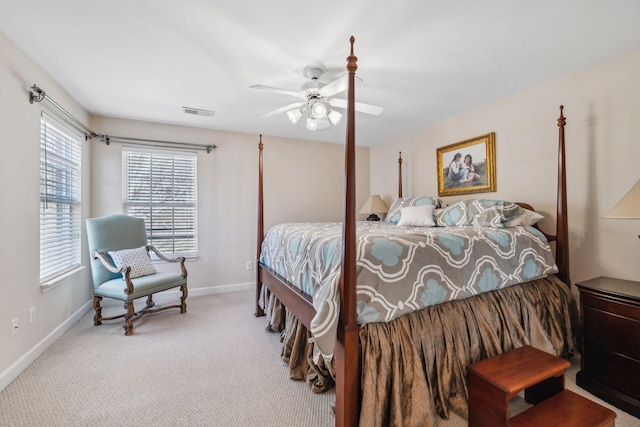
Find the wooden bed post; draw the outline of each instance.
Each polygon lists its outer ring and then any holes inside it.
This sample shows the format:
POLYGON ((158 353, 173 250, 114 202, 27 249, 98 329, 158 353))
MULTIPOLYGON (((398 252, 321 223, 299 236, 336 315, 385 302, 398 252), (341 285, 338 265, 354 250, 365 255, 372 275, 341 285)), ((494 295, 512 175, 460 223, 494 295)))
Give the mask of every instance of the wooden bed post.
POLYGON ((347 59, 348 83, 347 131, 345 153, 345 200, 343 218, 342 253, 342 262, 339 286, 341 295, 340 312, 337 334, 337 340, 334 354, 336 366, 336 400, 335 415, 336 427, 358 426, 360 399, 360 352, 358 326, 356 320, 356 229, 355 186, 355 103, 354 78, 357 67, 357 58, 354 54, 353 44, 355 40, 353 35, 350 39, 351 47, 350 55, 347 59))
POLYGON ((402 172, 402 163, 403 163, 401 151, 399 153, 398 163, 399 175, 398 184, 399 182, 398 192, 398 196, 399 198, 403 197, 403 193, 402 172))
POLYGON ((259 302, 262 286, 260 275, 259 260, 260 260, 261 248, 264 237, 264 220, 263 197, 263 151, 262 134, 260 134, 259 149, 259 171, 258 194, 258 212, 257 235, 257 250, 255 272, 256 270, 256 297, 255 316, 260 317, 265 315, 264 310, 260 306, 259 302))
POLYGON ((571 285, 569 263, 568 217, 567 208, 566 173, 565 150, 565 136, 564 129, 567 121, 563 115, 563 107, 561 104, 560 109, 560 116, 558 119, 559 135, 558 152, 558 176, 557 199, 556 238, 556 262, 559 271, 557 275, 560 279, 570 287, 571 285))

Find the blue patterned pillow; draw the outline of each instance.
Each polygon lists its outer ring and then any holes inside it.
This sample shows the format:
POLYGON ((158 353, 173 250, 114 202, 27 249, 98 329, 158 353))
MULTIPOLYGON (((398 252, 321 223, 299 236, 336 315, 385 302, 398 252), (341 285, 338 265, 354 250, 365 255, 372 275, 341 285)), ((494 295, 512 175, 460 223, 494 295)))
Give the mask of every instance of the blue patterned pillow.
POLYGON ((418 197, 396 198, 393 202, 385 218, 385 221, 395 224, 397 224, 400 219, 402 208, 425 205, 432 205, 436 208, 444 207, 444 203, 440 198, 435 197, 421 196, 423 197, 418 197))
POLYGON ((492 227, 497 228, 505 228, 510 221, 524 213, 524 209, 514 203, 502 200, 480 199, 471 199, 457 202, 436 213, 435 217, 437 226, 463 226, 467 225, 492 227))

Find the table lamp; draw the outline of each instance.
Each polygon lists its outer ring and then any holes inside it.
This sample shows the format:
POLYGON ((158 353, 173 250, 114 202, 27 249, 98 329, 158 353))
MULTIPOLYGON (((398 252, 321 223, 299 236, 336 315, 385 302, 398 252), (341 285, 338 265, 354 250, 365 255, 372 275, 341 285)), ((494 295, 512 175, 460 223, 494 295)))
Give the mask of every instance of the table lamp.
POLYGON ((612 210, 604 216, 604 218, 613 219, 640 219, 640 179, 618 203, 614 206, 612 210))
POLYGON ((380 213, 388 213, 388 208, 379 195, 373 195, 368 198, 366 202, 362 208, 359 212, 361 214, 371 214, 367 217, 367 221, 379 221, 380 219, 377 214, 380 213))

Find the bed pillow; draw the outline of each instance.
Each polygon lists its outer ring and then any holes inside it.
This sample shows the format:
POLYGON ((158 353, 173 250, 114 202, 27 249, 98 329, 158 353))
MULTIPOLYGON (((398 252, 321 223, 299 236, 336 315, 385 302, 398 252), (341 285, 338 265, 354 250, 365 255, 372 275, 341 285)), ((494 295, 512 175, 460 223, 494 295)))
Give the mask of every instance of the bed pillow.
POLYGON ((422 205, 418 206, 413 206, 402 208, 400 218, 397 224, 399 226, 422 226, 431 227, 435 225, 433 214, 435 207, 434 205, 422 205))
POLYGON ((443 211, 436 216, 436 224, 440 226, 463 226, 467 225, 500 228, 505 228, 510 221, 524 213, 524 209, 514 203, 503 200, 479 199, 471 199, 458 202, 446 207, 443 211))
POLYGON ((510 220, 506 225, 506 227, 512 227, 520 225, 523 226, 530 226, 535 224, 544 218, 544 216, 534 211, 522 208, 524 212, 520 215, 510 220))
MULTIPOLYGON (((129 249, 117 251, 108 251, 116 266, 119 268, 130 266, 131 268, 130 278, 134 278, 157 273, 157 271, 151 262, 151 261, 145 246, 134 249, 129 249)), ((125 273, 123 272, 123 278, 125 278, 125 273)))
POLYGON ((396 198, 392 203, 390 208, 384 220, 391 223, 397 224, 400 219, 400 212, 402 208, 415 206, 428 205, 433 205, 436 209, 444 206, 443 201, 436 197, 423 196, 419 197, 396 198))

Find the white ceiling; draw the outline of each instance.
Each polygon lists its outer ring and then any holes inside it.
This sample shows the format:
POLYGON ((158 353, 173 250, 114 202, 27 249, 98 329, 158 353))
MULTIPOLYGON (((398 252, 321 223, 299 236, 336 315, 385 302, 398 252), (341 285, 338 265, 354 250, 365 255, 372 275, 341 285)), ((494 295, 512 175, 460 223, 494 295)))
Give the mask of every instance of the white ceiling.
POLYGON ((282 0, 261 1, 251 0, 0 0, 0 30, 20 47, 89 112, 98 115, 327 142, 342 143, 345 138, 344 119, 337 127, 314 132, 306 130, 302 120, 293 126, 284 114, 260 117, 267 113, 298 100, 290 96, 248 88, 256 83, 296 91, 305 83, 304 67, 319 66, 327 70, 324 82, 329 82, 345 70, 351 34, 356 38, 355 51, 358 61, 356 100, 385 107, 381 116, 356 114, 358 145, 374 146, 444 119, 572 73, 640 48, 640 0, 449 0, 326 0, 322 1, 282 0), (181 106, 215 110, 214 118, 183 114, 181 106))

